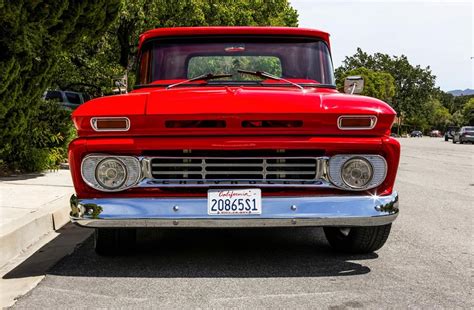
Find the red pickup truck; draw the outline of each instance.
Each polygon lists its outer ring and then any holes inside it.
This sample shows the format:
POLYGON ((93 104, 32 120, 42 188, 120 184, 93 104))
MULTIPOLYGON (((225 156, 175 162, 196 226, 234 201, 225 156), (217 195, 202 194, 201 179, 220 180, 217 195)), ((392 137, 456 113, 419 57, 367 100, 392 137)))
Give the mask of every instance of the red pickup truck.
POLYGON ((130 93, 94 99, 76 108, 72 117, 79 136, 69 146, 70 167, 76 193, 71 198, 71 220, 81 226, 95 228, 95 247, 99 254, 113 254, 134 247, 137 228, 215 228, 323 226, 328 241, 336 250, 358 253, 372 252, 382 247, 389 235, 392 223, 398 215, 398 195, 393 189, 399 162, 400 145, 389 133, 396 114, 389 105, 377 99, 358 95, 363 86, 361 77, 346 78, 345 93, 338 92, 335 85, 328 33, 310 29, 274 27, 195 27, 191 28, 162 28, 149 31, 140 36, 136 84, 130 93))

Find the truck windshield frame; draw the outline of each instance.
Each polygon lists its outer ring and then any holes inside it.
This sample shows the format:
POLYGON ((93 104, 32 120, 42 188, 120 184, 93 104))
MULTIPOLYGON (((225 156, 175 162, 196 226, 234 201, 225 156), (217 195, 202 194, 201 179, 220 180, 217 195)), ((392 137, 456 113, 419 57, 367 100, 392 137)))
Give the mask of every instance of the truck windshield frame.
POLYGON ((145 42, 142 46, 139 56, 137 70, 137 88, 144 87, 167 85, 186 80, 202 74, 199 70, 204 70, 213 74, 232 73, 233 77, 199 85, 247 85, 282 84, 275 81, 262 79, 239 73, 236 69, 243 69, 253 71, 265 71, 303 86, 335 87, 334 71, 329 47, 325 41, 315 38, 259 36, 206 36, 198 37, 159 38, 145 42), (190 61, 197 58, 202 59, 209 57, 210 61, 207 67, 192 66, 195 72, 190 72, 190 61))

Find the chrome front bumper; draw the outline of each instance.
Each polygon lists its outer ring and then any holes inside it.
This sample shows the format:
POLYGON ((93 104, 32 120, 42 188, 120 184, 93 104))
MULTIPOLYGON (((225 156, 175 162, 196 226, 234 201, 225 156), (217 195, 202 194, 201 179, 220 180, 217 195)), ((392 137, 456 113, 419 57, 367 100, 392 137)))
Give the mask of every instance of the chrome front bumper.
POLYGON ((387 224, 393 222, 398 215, 398 194, 395 192, 388 196, 330 196, 308 197, 262 197, 262 215, 245 216, 207 215, 207 198, 118 198, 78 199, 74 194, 71 198, 71 212, 70 217, 73 222, 81 226, 95 228, 121 227, 125 228, 142 227, 195 227, 209 228, 232 227, 274 227, 307 226, 375 226, 387 224))

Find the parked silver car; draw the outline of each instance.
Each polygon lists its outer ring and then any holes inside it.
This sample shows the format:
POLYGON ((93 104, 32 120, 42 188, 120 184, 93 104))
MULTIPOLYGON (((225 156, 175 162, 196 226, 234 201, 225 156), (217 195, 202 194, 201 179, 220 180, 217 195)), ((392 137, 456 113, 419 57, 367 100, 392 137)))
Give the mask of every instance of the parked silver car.
POLYGON ((456 131, 453 137, 453 142, 454 144, 458 142, 462 144, 467 142, 474 143, 474 126, 466 126, 461 128, 459 131, 456 131))

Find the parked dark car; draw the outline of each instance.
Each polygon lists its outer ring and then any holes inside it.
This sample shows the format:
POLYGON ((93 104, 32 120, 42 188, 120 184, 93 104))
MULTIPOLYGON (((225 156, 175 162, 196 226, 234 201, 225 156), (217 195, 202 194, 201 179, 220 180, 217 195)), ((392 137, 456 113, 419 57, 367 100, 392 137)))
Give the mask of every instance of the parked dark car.
POLYGON ((458 142, 461 144, 469 142, 470 143, 474 143, 474 126, 465 126, 467 127, 463 127, 458 131, 456 131, 453 137, 453 142, 454 144, 458 142))
POLYGON ((423 135, 421 131, 420 131, 415 130, 414 132, 413 130, 410 134, 410 137, 423 137, 423 135))
POLYGON ((452 139, 457 130, 458 132, 459 127, 453 126, 448 126, 445 131, 445 133, 444 137, 445 141, 449 141, 447 140, 452 139))
POLYGON ((44 99, 49 100, 54 100, 58 102, 61 106, 67 109, 73 110, 75 109, 85 102, 91 99, 89 95, 84 93, 69 91, 54 90, 50 90, 45 92, 44 99))

